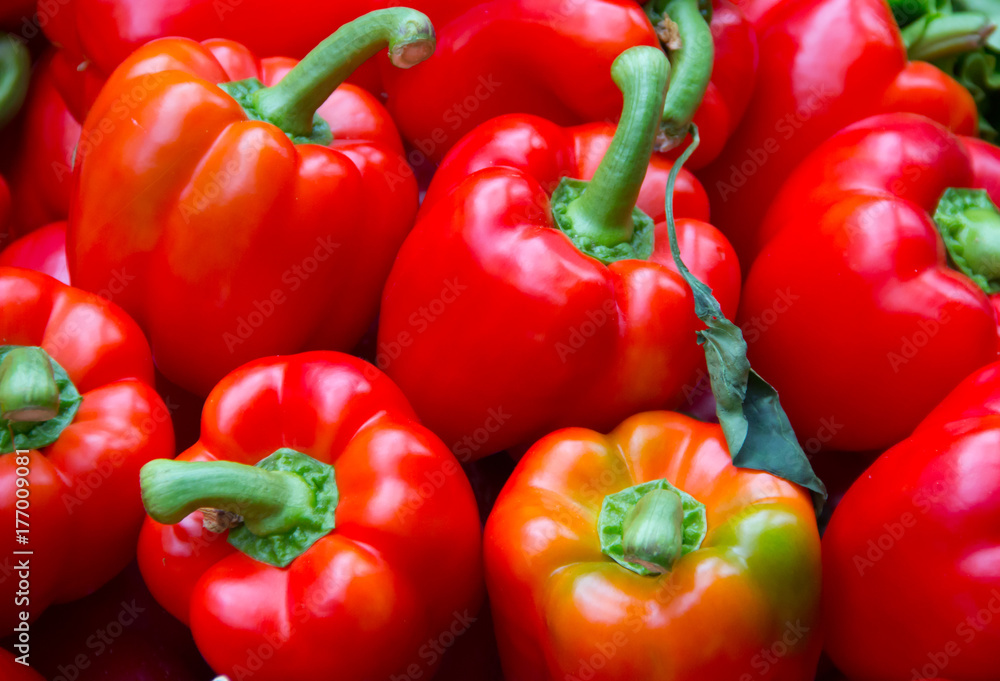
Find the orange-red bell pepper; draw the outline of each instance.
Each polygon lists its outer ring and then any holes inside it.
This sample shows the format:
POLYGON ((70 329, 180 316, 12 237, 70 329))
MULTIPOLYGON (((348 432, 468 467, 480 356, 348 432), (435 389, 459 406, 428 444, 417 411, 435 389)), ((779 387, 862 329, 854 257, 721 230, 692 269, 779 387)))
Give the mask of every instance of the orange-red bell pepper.
POLYGON ((487 523, 484 542, 487 583, 506 677, 520 681, 563 681, 574 678, 595 681, 813 681, 820 650, 820 542, 810 497, 804 489, 767 473, 734 467, 720 427, 669 412, 649 412, 629 418, 608 436, 584 429, 562 429, 542 439, 529 450, 506 484, 487 523))
POLYGON ((401 8, 371 13, 340 29, 298 65, 290 59, 259 59, 238 43, 164 38, 141 47, 114 72, 86 119, 77 156, 77 182, 68 233, 69 270, 74 284, 93 291, 109 291, 147 332, 158 367, 170 381, 203 395, 227 372, 256 357, 311 348, 351 349, 374 319, 383 282, 417 208, 417 190, 393 123, 379 101, 362 89, 341 82, 357 65, 386 47, 395 65, 409 68, 433 51, 433 30, 424 14, 401 8))

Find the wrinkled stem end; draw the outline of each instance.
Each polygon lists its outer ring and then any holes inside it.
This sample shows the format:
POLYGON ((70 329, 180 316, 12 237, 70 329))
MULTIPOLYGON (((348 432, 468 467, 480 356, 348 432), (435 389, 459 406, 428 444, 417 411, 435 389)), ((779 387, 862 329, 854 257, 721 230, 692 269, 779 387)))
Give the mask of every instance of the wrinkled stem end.
POLYGON ((401 24, 394 40, 391 36, 388 43, 390 62, 398 68, 408 69, 422 62, 431 57, 435 50, 436 44, 434 28, 427 17, 415 11, 412 16, 401 24))
POLYGON ((398 7, 370 12, 343 26, 314 49, 275 86, 257 90, 252 96, 252 106, 259 117, 278 126, 291 137, 308 138, 312 137, 315 113, 340 84, 366 60, 388 46, 390 61, 399 68, 409 68, 427 59, 435 49, 435 36, 433 27, 426 15, 410 8, 398 7))
POLYGON ((0 418, 13 422, 36 422, 47 421, 58 416, 60 401, 60 393, 48 355, 40 347, 26 347, 15 348, 5 356, 0 366, 0 418))
POLYGON ((339 499, 333 467, 295 450, 282 447, 253 466, 226 461, 194 462, 155 460, 145 465, 140 472, 142 499, 148 513, 156 521, 167 524, 177 523, 196 510, 203 511, 206 530, 214 532, 229 531, 227 542, 251 558, 278 567, 285 567, 333 530, 336 523, 335 514, 339 499))
POLYGON ((688 133, 695 114, 700 106, 710 81, 714 58, 714 42, 710 26, 699 7, 698 0, 671 0, 665 7, 666 14, 676 26, 678 48, 667 47, 673 71, 672 81, 664 103, 660 134, 657 141, 657 150, 665 151, 680 145, 688 133))
POLYGON ((681 555, 682 549, 684 512, 680 496, 675 491, 664 489, 655 489, 643 496, 629 512, 624 522, 623 542, 624 556, 627 561, 637 563, 658 574, 668 573, 681 555))

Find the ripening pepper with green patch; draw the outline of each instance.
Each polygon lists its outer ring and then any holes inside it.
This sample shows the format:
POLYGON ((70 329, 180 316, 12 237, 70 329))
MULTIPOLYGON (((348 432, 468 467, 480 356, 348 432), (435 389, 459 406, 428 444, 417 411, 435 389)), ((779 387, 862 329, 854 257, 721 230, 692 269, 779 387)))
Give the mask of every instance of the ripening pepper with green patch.
POLYGON ((767 472, 734 467, 722 428, 670 412, 647 412, 630 418, 608 435, 573 427, 547 435, 527 452, 505 486, 487 522, 484 541, 486 576, 505 675, 519 681, 681 681, 728 680, 813 681, 821 647, 820 602, 820 541, 811 498, 805 489, 767 472))

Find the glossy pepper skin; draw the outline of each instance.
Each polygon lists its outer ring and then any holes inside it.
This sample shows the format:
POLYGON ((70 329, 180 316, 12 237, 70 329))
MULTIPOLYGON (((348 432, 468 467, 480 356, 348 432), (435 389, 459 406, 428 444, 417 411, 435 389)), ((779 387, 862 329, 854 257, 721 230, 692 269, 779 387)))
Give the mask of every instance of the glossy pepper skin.
MULTIPOLYGON (((376 99, 356 86, 342 85, 318 107, 318 115, 329 124, 334 139, 327 143, 293 143, 278 125, 250 119, 239 103, 215 84, 257 77, 265 84, 288 83, 294 60, 258 58, 232 41, 165 39, 141 47, 119 67, 103 90, 85 124, 77 160, 78 180, 68 234, 69 271, 75 284, 97 292, 112 287, 113 298, 136 318, 148 335, 159 369, 169 380, 202 396, 227 372, 256 357, 311 348, 351 349, 374 319, 382 286, 396 251, 411 226, 417 205, 417 189, 392 120, 376 99)), ((417 16, 424 42, 432 31, 423 16, 401 8, 404 17, 417 16)), ((378 36, 361 29, 375 47, 378 36)), ((339 37, 332 47, 346 50, 339 37)))
MULTIPOLYGON (((82 120, 88 112, 105 80, 132 52, 151 40, 166 37, 186 37, 198 41, 217 38, 235 40, 257 54, 301 58, 333 30, 367 12, 389 6, 390 2, 371 0, 291 0, 278 6, 271 0, 241 0, 237 2, 219 2, 215 0, 180 0, 176 2, 151 2, 147 0, 59 0, 58 11, 46 12, 45 32, 51 41, 60 48, 55 58, 58 85, 74 113, 82 120), (281 30, 276 30, 276 23, 281 23, 281 30), (299 17, 292 22, 287 17, 299 17)), ((377 67, 372 63, 353 79, 377 94, 379 90, 377 67)), ((473 0, 417 0, 406 5, 425 10, 442 5, 469 5, 473 0)))
POLYGON ((14 241, 0 253, 0 267, 17 267, 36 271, 50 276, 64 284, 70 284, 66 250, 66 221, 52 223, 33 231, 14 241))
POLYGON ((68 217, 71 191, 73 184, 73 156, 80 139, 81 125, 68 109, 57 89, 53 77, 53 54, 50 50, 34 67, 29 92, 18 121, 12 126, 13 130, 6 134, 3 170, 17 199, 14 203, 8 233, 16 238, 54 221, 64 220, 68 217))
POLYGON ((699 175, 709 191, 716 223, 732 242, 746 267, 756 254, 757 237, 766 212, 785 179, 806 156, 838 130, 869 116, 889 112, 912 112, 929 116, 959 134, 973 135, 977 127, 977 112, 971 95, 954 80, 929 64, 907 61, 906 52, 888 5, 880 0, 744 0, 738 3, 756 31, 759 53, 758 76, 750 104, 722 154, 699 175))
MULTIPOLYGON (((153 369, 149 348, 138 326, 117 307, 92 294, 62 284, 45 275, 11 267, 0 270, 0 346, 40 347, 65 370, 82 399, 75 414, 51 444, 32 449, 26 454, 9 451, 0 455, 0 520, 12 530, 1 539, 5 556, 22 549, 31 550, 30 603, 15 604, 16 579, 4 583, 2 619, 11 626, 22 609, 37 617, 50 603, 72 600, 92 592, 117 574, 135 555, 134 547, 143 518, 137 472, 149 459, 174 456, 174 440, 169 412, 153 387, 153 369), (27 467, 30 492, 29 544, 15 544, 16 495, 18 468, 27 467)), ((0 405, 7 394, 0 380, 0 405)))
POLYGON ((817 437, 832 450, 876 450, 899 442, 964 376, 998 357, 997 313, 988 294, 967 275, 950 267, 942 239, 932 217, 946 188, 976 187, 973 164, 963 140, 929 119, 909 114, 893 114, 870 118, 840 132, 812 154, 789 179, 771 208, 762 235, 765 244, 747 276, 739 319, 749 345, 749 357, 756 370, 777 389, 799 439, 817 437))
MULTIPOLYGON (((609 76, 613 60, 628 47, 661 44, 641 4, 630 0, 587 0, 565 3, 548 0, 489 0, 450 16, 433 14, 439 44, 434 56, 405 75, 383 68, 382 79, 389 97, 388 105, 404 137, 429 158, 438 162, 463 135, 493 117, 513 113, 533 114, 566 126, 592 121, 615 121, 621 110, 622 98, 609 76)), ((751 96, 756 69, 756 43, 753 31, 738 8, 726 0, 714 1, 711 28, 715 49, 711 83, 695 118, 704 142, 692 159, 690 167, 704 165, 718 153, 739 120, 751 96)))
MULTIPOLYGON (((986 190, 994 203, 1000 202, 1000 147, 978 138, 967 137, 962 140, 971 162, 973 174, 972 187, 986 190)), ((1000 294, 991 294, 990 299, 997 313, 998 325, 998 336, 1000 336, 1000 294)))
MULTIPOLYGON (((664 221, 664 193, 671 162, 661 155, 653 154, 635 204, 656 222, 654 252, 648 260, 630 259, 607 265, 579 251, 554 222, 549 198, 561 177, 592 179, 616 132, 611 124, 590 124, 566 129, 540 118, 512 115, 489 121, 462 140, 443 162, 428 191, 415 228, 400 251, 384 291, 379 324, 378 364, 404 389, 421 418, 463 461, 529 442, 555 428, 574 424, 606 429, 635 411, 679 404, 685 384, 692 389, 704 357, 693 335, 699 327, 690 291, 674 267, 664 221)), ((739 296, 740 273, 734 253, 722 235, 709 224, 704 189, 682 169, 675 190, 679 240, 684 261, 715 293, 727 314, 734 312, 739 296)))
POLYGON ((252 675, 264 681, 298 678, 360 681, 418 672, 431 676, 437 666, 418 655, 420 647, 450 628, 457 615, 475 615, 482 595, 480 524, 475 499, 463 471, 444 445, 417 421, 403 394, 388 378, 361 360, 330 351, 253 361, 226 377, 210 395, 203 412, 201 440, 179 456, 179 461, 234 461, 252 465, 278 448, 289 447, 333 466, 339 493, 335 528, 283 569, 255 560, 227 544, 226 537, 203 529, 200 510, 172 526, 147 520, 139 543, 139 564, 151 592, 166 609, 190 626, 199 649, 216 671, 236 679, 249 663, 246 652, 266 645, 273 654, 252 675))
POLYGON ((987 681, 1000 678, 996 655, 1000 639, 1000 564, 996 548, 1000 479, 1000 363, 994 363, 969 376, 918 426, 911 436, 884 453, 852 487, 835 511, 823 539, 824 610, 827 653, 852 681, 901 681, 938 676, 955 681, 987 681))
POLYGON ((810 499, 804 490, 771 474, 733 467, 720 427, 670 412, 649 412, 629 418, 609 435, 576 428, 554 432, 531 447, 508 481, 488 520, 484 540, 486 573, 505 675, 523 681, 544 681, 584 677, 596 681, 674 681, 704 679, 813 680, 819 653, 820 542, 810 499), (707 532, 701 547, 683 555, 664 574, 639 575, 606 555, 597 529, 604 499, 629 487, 664 478, 706 506, 707 532), (779 644, 784 654, 767 656, 779 644))

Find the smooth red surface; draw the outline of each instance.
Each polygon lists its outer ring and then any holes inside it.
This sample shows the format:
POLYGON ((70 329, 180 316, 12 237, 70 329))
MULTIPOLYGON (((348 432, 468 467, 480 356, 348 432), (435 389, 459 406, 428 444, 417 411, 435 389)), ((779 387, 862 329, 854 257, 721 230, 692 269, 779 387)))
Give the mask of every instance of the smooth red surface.
POLYGON ((990 681, 1000 678, 997 655, 1000 644, 1000 521, 1000 364, 995 363, 975 373, 960 385, 922 422, 913 435, 883 454, 851 488, 835 512, 823 540, 824 607, 827 653, 852 681, 901 681, 938 676, 959 681, 990 681))
POLYGON ((0 253, 0 266, 25 268, 46 274, 65 284, 70 284, 66 252, 66 222, 51 223, 16 240, 0 253))
POLYGON ((279 448, 287 446, 334 466, 340 501, 336 510, 336 529, 283 569, 257 562, 226 544, 225 537, 203 530, 197 511, 178 526, 163 526, 147 518, 139 544, 139 562, 145 581, 159 602, 181 620, 190 623, 198 647, 215 670, 234 678, 248 663, 248 652, 266 646, 272 654, 253 675, 263 681, 299 678, 363 681, 407 673, 409 666, 430 677, 440 659, 430 663, 418 653, 422 645, 451 628, 460 615, 475 615, 482 596, 479 518, 473 493, 458 463, 436 437, 418 424, 401 391, 371 365, 341 353, 318 352, 255 361, 228 375, 209 396, 203 414, 201 439, 178 458, 182 460, 230 460, 252 465, 279 448))
POLYGON ((757 32, 760 58, 755 90, 741 122, 717 160, 700 174, 710 194, 716 224, 730 238, 745 267, 753 260, 764 215, 781 186, 801 160, 841 128, 872 115, 887 112, 907 111, 928 115, 963 135, 975 134, 978 116, 971 95, 940 70, 908 63, 899 33, 887 4, 881 0, 740 0, 739 5, 757 32))
MULTIPOLYGON (((389 99, 388 105, 405 138, 427 157, 439 161, 464 134, 493 117, 513 113, 534 114, 564 125, 617 120, 622 107, 622 96, 610 77, 612 61, 625 50, 636 45, 659 45, 658 37, 639 3, 628 0, 582 0, 556 3, 551 0, 492 0, 472 4, 468 10, 443 20, 443 13, 430 13, 437 31, 437 48, 432 58, 405 72, 383 66, 382 76, 389 99)), ((753 89, 756 66, 756 42, 751 28, 738 9, 727 0, 715 0, 711 28, 717 45, 711 83, 696 118, 704 143, 691 160, 692 168, 705 164, 718 153, 743 113, 753 89)))
POLYGON ((746 279, 740 314, 754 368, 775 387, 801 441, 816 437, 830 450, 877 450, 899 442, 963 377, 998 357, 997 313, 988 297, 972 280, 948 266, 944 246, 931 217, 945 188, 975 186, 974 165, 963 140, 932 121, 908 113, 870 118, 839 133, 819 148, 798 168, 775 201, 762 231, 762 249, 746 279))
MULTIPOLYGON (((0 268, 0 344, 40 346, 64 368, 83 398, 76 416, 53 444, 29 453, 30 509, 30 535, 27 547, 15 543, 15 483, 17 464, 15 453, 0 454, 0 524, 11 529, 0 537, 0 550, 9 558, 16 549, 31 549, 30 612, 35 617, 51 603, 69 601, 90 593, 117 574, 135 555, 135 544, 143 516, 138 483, 138 469, 152 458, 173 457, 173 433, 168 410, 154 390, 152 362, 148 346, 137 325, 118 308, 92 294, 62 284, 45 275, 14 268, 0 268)), ((16 580, 4 580, 0 620, 10 627, 23 607, 15 607, 16 580)))
POLYGON ((85 289, 107 292, 136 318, 149 337, 158 368, 169 380, 204 396, 223 375, 252 358, 310 348, 351 349, 374 320, 383 283, 397 249, 412 224, 418 193, 393 122, 373 95, 345 83, 318 110, 332 128, 334 140, 328 147, 293 143, 277 126, 248 119, 241 107, 214 84, 258 75, 266 85, 277 81, 296 63, 290 59, 258 59, 234 42, 166 39, 148 44, 132 55, 111 78, 84 124, 83 141, 77 155, 78 184, 68 232, 68 255, 72 280, 85 289))
POLYGON ((28 97, 18 118, 4 134, 6 138, 2 166, 16 200, 13 204, 8 234, 18 237, 49 223, 67 218, 73 181, 73 156, 80 138, 81 125, 69 111, 54 83, 54 51, 50 49, 34 67, 28 97))
MULTIPOLYGON (((605 430, 636 411, 679 404, 685 386, 693 389, 705 357, 694 336, 699 327, 690 290, 674 268, 664 222, 657 226, 654 252, 649 261, 623 260, 608 266, 581 253, 553 223, 548 196, 562 176, 591 179, 613 135, 612 124, 593 124, 567 129, 536 117, 511 115, 487 123, 462 140, 446 158, 429 189, 416 226, 401 250, 386 286, 380 316, 377 362, 403 388, 423 421, 464 461, 531 441, 555 428, 573 424, 605 430)), ((733 251, 722 235, 709 224, 704 191, 688 172, 681 171, 676 193, 679 239, 684 262, 713 289, 727 315, 735 312, 741 275, 733 251)), ((671 161, 654 154, 637 205, 656 220, 664 219, 664 190, 671 161)))

